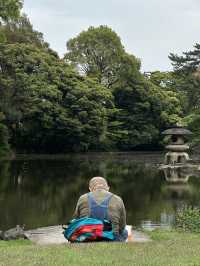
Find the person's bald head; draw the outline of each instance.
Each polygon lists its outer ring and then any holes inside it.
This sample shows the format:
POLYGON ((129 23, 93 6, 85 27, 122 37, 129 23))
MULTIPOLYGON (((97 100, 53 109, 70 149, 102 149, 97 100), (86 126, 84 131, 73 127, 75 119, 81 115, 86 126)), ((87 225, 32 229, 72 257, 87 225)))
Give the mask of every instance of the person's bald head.
POLYGON ((109 187, 107 182, 105 178, 101 177, 93 177, 89 182, 89 189, 90 191, 94 191, 98 189, 103 189, 107 191, 109 191, 109 187))

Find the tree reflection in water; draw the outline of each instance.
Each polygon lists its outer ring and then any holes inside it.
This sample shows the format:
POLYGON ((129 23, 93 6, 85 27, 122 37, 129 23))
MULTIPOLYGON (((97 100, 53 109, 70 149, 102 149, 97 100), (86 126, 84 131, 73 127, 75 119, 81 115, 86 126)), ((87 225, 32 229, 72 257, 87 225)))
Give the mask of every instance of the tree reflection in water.
POLYGON ((157 170, 155 162, 152 164, 151 157, 147 159, 144 154, 141 161, 134 156, 130 155, 126 156, 112 154, 106 155, 102 154, 99 156, 89 155, 42 158, 32 158, 26 157, 25 159, 10 161, 0 161, 0 229, 6 229, 19 224, 26 224, 26 228, 33 228, 43 226, 65 223, 69 221, 72 216, 76 202, 79 196, 87 191, 88 183, 89 179, 94 176, 101 175, 107 178, 110 183, 111 191, 123 197, 127 211, 127 220, 129 224, 138 225, 144 220, 150 220, 156 222, 160 222, 164 216, 173 214, 178 206, 174 202, 199 202, 200 196, 200 184, 199 179, 191 178, 189 183, 191 187, 190 193, 177 194, 174 198, 174 191, 167 186, 163 173, 157 170))

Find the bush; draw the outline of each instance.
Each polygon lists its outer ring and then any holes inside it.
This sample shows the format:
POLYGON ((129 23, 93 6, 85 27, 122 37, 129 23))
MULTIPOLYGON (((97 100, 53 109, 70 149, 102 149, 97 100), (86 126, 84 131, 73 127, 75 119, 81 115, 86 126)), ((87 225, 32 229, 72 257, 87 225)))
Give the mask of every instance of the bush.
POLYGON ((200 209, 197 207, 187 206, 185 206, 179 210, 176 215, 176 228, 182 231, 189 232, 200 233, 200 209))

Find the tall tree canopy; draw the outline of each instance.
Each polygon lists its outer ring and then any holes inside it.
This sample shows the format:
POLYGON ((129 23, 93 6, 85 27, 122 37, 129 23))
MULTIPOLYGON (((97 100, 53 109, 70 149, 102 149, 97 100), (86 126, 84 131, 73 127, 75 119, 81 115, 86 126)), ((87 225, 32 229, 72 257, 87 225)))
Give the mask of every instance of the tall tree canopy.
MULTIPOLYGON (((5 41, 6 39, 5 35, 2 31, 2 24, 4 24, 8 22, 9 21, 18 19, 20 16, 20 11, 22 7, 22 1, 20 0, 0 0, 0 43, 5 41)), ((8 134, 8 130, 4 123, 4 117, 3 113, 0 112, 0 155, 8 152, 9 148, 8 141, 9 136, 8 134)))
POLYGON ((184 108, 184 118, 183 120, 189 127, 193 132, 194 134, 193 140, 194 144, 200 144, 200 139, 199 135, 200 129, 200 75, 200 44, 194 44, 194 49, 188 52, 184 52, 181 56, 174 54, 170 54, 169 58, 170 58, 174 67, 174 74, 176 78, 176 87, 179 93, 185 96, 184 97, 183 110, 184 108))
POLYGON ((150 79, 145 77, 140 71, 140 61, 133 55, 127 53, 124 48, 118 35, 111 29, 106 26, 92 27, 78 35, 67 43, 68 51, 63 59, 59 58, 56 52, 50 49, 48 44, 44 41, 42 33, 35 31, 26 15, 22 16, 16 20, 9 20, 0 26, 0 31, 6 37, 0 45, 0 137, 5 136, 0 142, 0 146, 4 146, 4 150, 8 149, 8 137, 12 149, 25 152, 58 152, 119 149, 128 150, 143 146, 155 147, 160 142, 160 131, 167 126, 179 120, 182 111, 180 101, 179 92, 173 89, 170 76, 159 73, 152 75, 150 79))
POLYGON ((113 106, 112 101, 112 95, 110 91, 88 78, 81 77, 78 73, 75 72, 62 61, 53 55, 39 49, 34 46, 22 44, 11 44, 9 45, 1 45, 0 54, 0 111, 5 117, 5 123, 10 131, 12 144, 20 150, 24 149, 28 150, 37 151, 59 152, 67 150, 85 150, 98 148, 100 149, 106 139, 107 127, 109 111, 113 106))
POLYGON ((91 27, 86 31, 81 32, 78 36, 70 40, 67 44, 68 52, 65 57, 69 62, 82 70, 86 76, 96 77, 98 81, 111 89, 114 97, 114 103, 119 111, 113 118, 113 122, 118 125, 119 138, 117 141, 117 146, 124 149, 130 149, 145 144, 150 144, 158 142, 160 130, 171 123, 178 122, 181 111, 180 101, 178 100, 176 92, 169 92, 166 87, 165 92, 160 84, 154 84, 149 80, 145 79, 140 72, 140 61, 133 55, 128 54, 125 50, 118 35, 106 26, 101 26, 96 28, 91 27))
POLYGON ((183 52, 183 55, 181 56, 171 53, 169 56, 169 57, 172 62, 173 67, 174 65, 174 70, 183 72, 184 71, 188 73, 189 72, 193 72, 197 70, 200 66, 200 56, 199 58, 200 52, 200 44, 196 43, 194 46, 194 50, 187 52, 183 52))
POLYGON ((121 87, 119 83, 114 90, 115 101, 116 107, 120 109, 121 111, 118 116, 118 120, 122 121, 122 126, 127 132, 127 136, 119 141, 119 147, 123 149, 132 149, 138 146, 153 148, 157 147, 160 141, 160 132, 165 128, 179 121, 182 110, 181 109, 181 105, 177 93, 172 91, 164 90, 160 87, 153 84, 149 81, 141 77, 138 81, 131 80, 132 76, 123 83, 122 82, 121 87))
POLYGON ((6 21, 6 22, 13 19, 17 19, 20 15, 20 11, 22 7, 23 1, 21 0, 0 0, 0 22, 2 21, 6 21))
POLYGON ((184 52, 182 56, 179 56, 171 53, 169 57, 172 62, 172 64, 174 68, 174 75, 176 79, 176 88, 181 94, 185 96, 184 99, 185 99, 184 104, 185 114, 187 114, 200 107, 200 77, 199 72, 200 62, 199 57, 200 59, 200 45, 196 44, 193 51, 185 52, 184 52))
MULTIPOLYGON (((102 26, 95 28, 96 27, 91 27, 86 31, 81 32, 77 37, 73 38, 67 42, 67 47, 68 51, 66 55, 65 54, 65 59, 70 62, 88 76, 97 78, 101 83, 109 87, 115 83, 119 78, 119 73, 123 65, 124 58, 126 54, 123 46, 119 37, 113 30, 106 26, 102 26)), ((140 67, 140 62, 133 56, 131 56, 131 60, 134 60, 138 68, 140 67)))
POLYGON ((0 28, 1 32, 5 35, 5 42, 10 44, 15 43, 20 43, 33 44, 39 48, 46 47, 46 48, 50 45, 44 41, 42 33, 37 31, 33 29, 33 27, 28 18, 27 15, 24 14, 21 16, 16 20, 13 20, 6 23, 0 28))

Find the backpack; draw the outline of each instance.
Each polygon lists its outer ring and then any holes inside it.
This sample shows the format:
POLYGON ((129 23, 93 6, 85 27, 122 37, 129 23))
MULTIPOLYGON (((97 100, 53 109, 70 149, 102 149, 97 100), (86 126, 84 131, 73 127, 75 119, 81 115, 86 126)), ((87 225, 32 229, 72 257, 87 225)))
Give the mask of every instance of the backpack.
POLYGON ((112 228, 112 223, 107 220, 101 220, 93 218, 85 217, 84 218, 76 219, 71 220, 67 228, 63 228, 65 229, 63 233, 65 238, 69 241, 72 242, 80 242, 101 241, 112 241, 115 239, 112 228))

